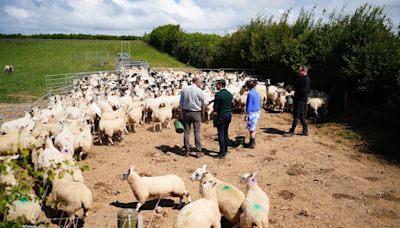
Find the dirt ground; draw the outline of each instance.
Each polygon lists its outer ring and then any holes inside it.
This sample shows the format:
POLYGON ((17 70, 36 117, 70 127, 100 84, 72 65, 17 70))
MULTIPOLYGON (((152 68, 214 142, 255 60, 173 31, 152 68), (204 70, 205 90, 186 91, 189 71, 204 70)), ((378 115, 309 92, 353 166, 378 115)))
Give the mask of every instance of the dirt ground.
MULTIPOLYGON (((205 164, 216 177, 233 184, 245 191, 245 185, 239 184, 239 174, 256 171, 258 183, 270 198, 270 227, 400 227, 400 170, 398 166, 389 164, 371 155, 358 152, 354 142, 339 140, 334 136, 339 127, 317 128, 315 124, 310 124, 310 135, 306 137, 298 135, 291 138, 283 138, 281 134, 289 128, 292 120, 290 114, 274 114, 263 112, 257 131, 256 149, 230 148, 227 158, 223 161, 207 155, 200 158, 180 156, 180 149, 184 136, 176 133, 171 129, 165 129, 161 132, 153 132, 150 124, 138 128, 136 132, 125 136, 124 140, 113 146, 94 146, 87 159, 79 164, 89 164, 90 170, 84 173, 86 183, 94 195, 94 203, 90 214, 85 220, 84 227, 117 227, 116 214, 122 208, 134 208, 136 200, 127 182, 120 181, 120 175, 135 163, 137 172, 146 175, 155 175, 176 174, 183 178, 194 200, 198 199, 199 183, 190 181, 189 177, 195 169, 205 164)), ((179 198, 165 197, 161 202, 163 213, 154 217, 151 227, 171 227, 179 212, 173 205, 179 202, 179 198)), ((202 125, 202 141, 204 149, 217 152, 216 130, 211 123, 202 125)), ((230 139, 243 134, 248 139, 242 115, 235 114, 230 129, 230 139)), ((157 200, 153 199, 140 208, 147 226, 157 200)))

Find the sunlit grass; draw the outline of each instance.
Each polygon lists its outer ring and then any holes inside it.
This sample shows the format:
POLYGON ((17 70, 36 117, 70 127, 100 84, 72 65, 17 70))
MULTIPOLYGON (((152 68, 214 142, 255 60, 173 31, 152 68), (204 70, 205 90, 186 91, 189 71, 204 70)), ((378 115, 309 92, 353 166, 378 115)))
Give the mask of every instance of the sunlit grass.
MULTIPOLYGON (((52 74, 58 74, 76 72, 108 70, 113 70, 115 67, 116 54, 121 51, 121 41, 117 40, 59 40, 37 39, 0 39, 0 65, 2 72, 0 74, 0 102, 14 103, 19 102, 31 101, 45 93, 45 75, 52 74), (93 58, 88 60, 86 58, 86 52, 111 52, 107 64, 101 67, 95 66, 95 64, 106 60, 105 56, 101 57, 97 60, 93 58), (6 75, 3 71, 3 66, 10 63, 14 66, 15 72, 11 75, 6 75)), ((134 60, 146 60, 151 66, 158 67, 185 67, 185 64, 180 63, 172 57, 159 51, 140 40, 130 41, 130 46, 131 58, 134 60)))

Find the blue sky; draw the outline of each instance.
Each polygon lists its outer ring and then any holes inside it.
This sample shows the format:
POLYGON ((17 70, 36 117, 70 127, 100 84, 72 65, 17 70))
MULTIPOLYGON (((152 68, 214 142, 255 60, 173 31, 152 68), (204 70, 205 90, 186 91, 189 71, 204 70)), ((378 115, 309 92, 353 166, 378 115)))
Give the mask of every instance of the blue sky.
POLYGON ((166 24, 180 24, 185 31, 190 32, 216 33, 221 35, 235 31, 240 26, 249 23, 251 19, 258 15, 273 16, 278 19, 285 10, 291 9, 290 20, 293 21, 302 7, 309 11, 316 5, 316 15, 320 17, 324 8, 331 13, 334 9, 338 12, 344 9, 344 14, 352 14, 356 8, 367 2, 375 6, 385 6, 387 16, 391 19, 396 31, 400 21, 400 0, 372 0, 368 1, 362 0, 324 0, 320 1, 314 0, 264 0, 260 1, 240 0, 107 0, 0 0, 0 33, 18 33, 27 34, 50 33, 75 33, 121 35, 142 35, 149 32, 155 27, 166 24))

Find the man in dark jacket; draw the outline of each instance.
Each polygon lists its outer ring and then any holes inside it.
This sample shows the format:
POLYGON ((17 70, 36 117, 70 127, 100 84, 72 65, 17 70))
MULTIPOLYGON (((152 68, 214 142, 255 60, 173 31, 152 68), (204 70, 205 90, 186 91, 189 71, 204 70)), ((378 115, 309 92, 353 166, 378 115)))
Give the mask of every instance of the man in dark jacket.
POLYGON ((214 107, 214 114, 216 114, 216 125, 218 132, 218 136, 219 140, 220 150, 218 154, 218 158, 223 159, 225 158, 227 151, 229 139, 228 134, 229 125, 231 121, 232 111, 232 103, 233 95, 227 90, 225 88, 226 83, 225 80, 218 80, 216 83, 217 90, 220 90, 215 96, 214 104, 213 109, 214 107))
POLYGON ((301 135, 306 136, 308 135, 308 128, 307 123, 305 117, 305 113, 307 104, 307 100, 310 92, 311 84, 310 78, 308 75, 308 70, 307 66, 300 66, 298 72, 299 77, 298 77, 294 87, 295 92, 294 97, 293 120, 292 126, 288 133, 283 134, 286 137, 290 137, 294 136, 295 129, 297 125, 299 118, 302 125, 303 130, 301 135))

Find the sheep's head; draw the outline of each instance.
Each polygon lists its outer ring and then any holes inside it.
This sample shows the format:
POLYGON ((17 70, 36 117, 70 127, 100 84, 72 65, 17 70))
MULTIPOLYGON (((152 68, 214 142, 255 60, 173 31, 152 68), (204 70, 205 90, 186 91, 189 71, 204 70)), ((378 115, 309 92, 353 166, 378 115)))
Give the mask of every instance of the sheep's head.
POLYGON ((129 176, 130 174, 134 172, 134 165, 132 165, 127 171, 123 173, 120 179, 122 180, 120 181, 122 181, 126 180, 129 176))
POLYGON ((212 181, 207 181, 205 182, 201 185, 203 189, 212 189, 214 186, 215 188, 216 182, 212 181))
POLYGON ((207 169, 207 165, 205 164, 204 163, 203 167, 196 169, 192 174, 190 179, 193 181, 197 180, 201 180, 206 173, 208 173, 207 169))
POLYGON ((256 172, 249 174, 250 173, 246 173, 240 176, 240 180, 241 182, 252 183, 256 183, 255 176, 258 174, 256 172))

